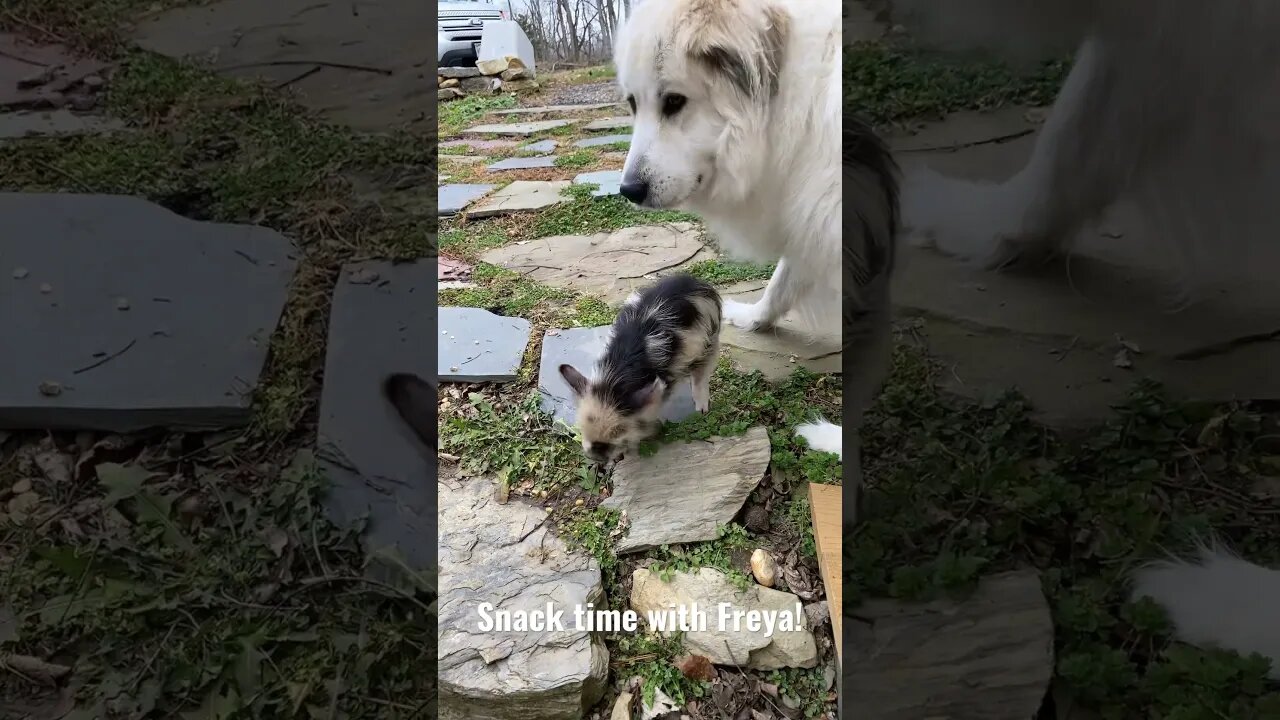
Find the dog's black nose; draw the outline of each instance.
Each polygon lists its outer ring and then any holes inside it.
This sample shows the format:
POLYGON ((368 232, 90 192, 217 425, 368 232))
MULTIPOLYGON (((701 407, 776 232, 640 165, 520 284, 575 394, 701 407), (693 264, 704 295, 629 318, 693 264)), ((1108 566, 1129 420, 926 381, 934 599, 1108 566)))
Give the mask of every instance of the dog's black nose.
POLYGON ((649 191, 649 185, 645 182, 623 182, 619 187, 620 194, 633 203, 638 205, 643 203, 649 191))

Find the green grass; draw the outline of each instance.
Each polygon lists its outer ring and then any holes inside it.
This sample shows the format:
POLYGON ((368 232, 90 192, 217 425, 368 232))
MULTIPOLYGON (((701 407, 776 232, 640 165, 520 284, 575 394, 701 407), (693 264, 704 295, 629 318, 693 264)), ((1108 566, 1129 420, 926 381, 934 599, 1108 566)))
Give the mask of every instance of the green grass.
MULTIPOLYGON (((355 536, 361 528, 340 529, 330 525, 320 504, 322 482, 309 452, 301 452, 276 478, 248 486, 233 479, 241 474, 199 468, 200 481, 184 490, 171 481, 177 462, 157 473, 135 465, 97 464, 96 481, 74 491, 77 498, 90 498, 101 511, 80 514, 73 532, 33 516, 27 524, 10 526, 4 552, 17 548, 0 584, 0 616, 15 620, 4 628, 5 650, 71 666, 78 717, 162 717, 230 718, 238 708, 257 717, 292 717, 324 710, 352 717, 418 716, 434 703, 435 677, 419 671, 435 652, 435 612, 423 600, 435 591, 427 577, 399 572, 389 585, 363 579, 364 555, 355 536)), ((19 678, 8 671, 0 679, 0 698, 19 678)))
POLYGON ((712 689, 710 683, 690 679, 685 677, 673 663, 685 653, 679 635, 665 638, 657 634, 639 633, 620 636, 613 652, 616 658, 614 662, 626 677, 640 676, 641 680, 641 695, 646 705, 652 705, 658 688, 679 705, 683 706, 690 701, 707 697, 712 689))
POLYGON ((661 546, 648 555, 655 560, 650 569, 664 582, 669 582, 676 572, 695 572, 701 568, 712 568, 723 572, 739 590, 746 590, 754 584, 752 578, 734 558, 734 553, 750 552, 755 543, 745 528, 734 523, 718 527, 716 539, 686 546, 661 546))
POLYGON ((441 138, 455 135, 468 127, 479 123, 488 111, 513 108, 517 105, 515 96, 508 94, 493 96, 472 95, 451 102, 439 104, 439 133, 441 138))
POLYGON ((1127 602, 1125 575, 1137 562, 1186 545, 1216 527, 1248 556, 1273 565, 1280 557, 1280 531, 1269 506, 1250 499, 1249 484, 1268 471, 1258 447, 1264 433, 1258 412, 1246 406, 1215 408, 1181 406, 1168 400, 1157 387, 1142 382, 1109 423, 1070 443, 1032 422, 1026 402, 1014 395, 979 406, 943 395, 936 386, 937 369, 915 349, 898 349, 894 372, 864 428, 864 465, 868 480, 861 527, 844 544, 846 593, 853 608, 862 597, 886 595, 910 599, 965 594, 982 575, 1022 566, 1038 568, 1053 614, 1057 639, 1057 673, 1082 701, 1100 710, 1104 718, 1165 717, 1264 718, 1280 706, 1280 692, 1264 680, 1265 662, 1168 644, 1168 627, 1158 607, 1127 602))
POLYGON ((584 185, 572 185, 563 191, 574 201, 553 206, 537 214, 527 230, 531 237, 545 237, 574 234, 590 234, 641 225, 677 222, 697 222, 697 218, 691 214, 673 211, 646 211, 638 208, 620 196, 591 197, 592 187, 584 185))
POLYGON ((875 124, 883 125, 915 119, 939 119, 947 113, 962 110, 989 110, 1008 104, 1044 105, 1051 103, 1071 65, 1066 59, 1047 61, 1030 73, 1017 73, 1004 64, 980 57, 960 58, 874 42, 855 43, 844 54, 845 107, 875 124))
POLYGON ((694 276, 716 285, 728 285, 740 282, 755 280, 768 280, 772 275, 774 266, 751 263, 737 262, 720 259, 699 261, 687 267, 685 271, 694 276))
POLYGON ((555 167, 572 168, 580 168, 588 166, 598 161, 599 157, 597 153, 592 149, 580 149, 558 157, 555 162, 555 167))

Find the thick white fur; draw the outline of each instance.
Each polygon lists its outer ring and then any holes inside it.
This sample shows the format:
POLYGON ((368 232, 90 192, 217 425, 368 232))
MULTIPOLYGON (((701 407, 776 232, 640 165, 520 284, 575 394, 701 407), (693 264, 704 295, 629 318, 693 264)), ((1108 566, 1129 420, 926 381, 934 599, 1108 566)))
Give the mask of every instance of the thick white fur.
MULTIPOLYGON (((624 169, 624 181, 643 180, 652 188, 646 206, 687 209, 702 216, 725 252, 735 258, 778 263, 761 299, 752 305, 726 299, 723 309, 724 321, 747 330, 766 330, 787 312, 794 312, 804 327, 830 329, 839 328, 841 280, 841 7, 831 0, 649 0, 638 4, 620 34, 614 55, 623 96, 636 100, 633 138, 624 169), (689 57, 711 45, 738 51, 754 69, 767 68, 771 55, 768 32, 781 30, 785 41, 774 63, 776 78, 754 71, 757 93, 748 93, 689 57), (661 116, 662 95, 675 92, 689 98, 683 111, 672 119, 661 116)), ((840 427, 824 422, 797 429, 815 448, 840 453, 840 427)))
POLYGON ((841 119, 841 10, 832 0, 648 0, 638 5, 620 34, 615 53, 619 84, 625 96, 637 100, 633 138, 624 169, 624 178, 643 178, 651 187, 650 207, 681 208, 701 215, 727 255, 779 264, 760 301, 749 305, 728 300, 723 311, 727 322, 751 330, 766 328, 788 311, 796 311, 811 324, 826 328, 839 327, 841 189, 839 170, 841 119), (752 97, 688 56, 711 44, 739 52, 754 66, 764 61, 771 12, 785 16, 785 38, 773 94, 764 88, 752 97), (660 112, 662 93, 686 95, 687 105, 675 119, 664 119, 660 112))
MULTIPOLYGON (((1280 4, 1272 0, 1234 0, 1209 4, 1200 0, 972 0, 894 0, 895 22, 906 22, 918 36, 951 48, 977 46, 1020 53, 1061 42, 1064 33, 1076 32, 1076 62, 1035 145, 1032 158, 1020 173, 1001 184, 968 183, 923 172, 907 173, 903 191, 903 224, 919 240, 955 256, 994 266, 1069 251, 1072 238, 1110 206, 1127 201, 1137 208, 1159 246, 1143 250, 1180 259, 1185 289, 1190 295, 1226 279, 1273 277, 1280 244, 1280 46, 1280 4), (1055 24, 1036 18, 1070 18, 1055 24)), ((1206 548, 1193 561, 1175 560, 1151 565, 1135 574, 1135 596, 1150 596, 1170 612, 1181 640, 1270 656, 1273 677, 1280 678, 1280 572, 1259 567, 1217 548, 1206 548)))
POLYGON ((1163 606, 1175 627, 1178 638, 1190 643, 1232 650, 1245 655, 1256 653, 1271 659, 1271 677, 1280 681, 1280 571, 1264 568, 1239 558, 1220 547, 1206 547, 1199 550, 1195 561, 1176 559, 1155 563, 1136 571, 1133 580, 1133 598, 1148 597, 1163 606))
POLYGON ((820 420, 813 423, 802 424, 796 428, 796 434, 807 441, 811 449, 838 454, 843 459, 842 453, 843 433, 842 428, 826 420, 820 420))

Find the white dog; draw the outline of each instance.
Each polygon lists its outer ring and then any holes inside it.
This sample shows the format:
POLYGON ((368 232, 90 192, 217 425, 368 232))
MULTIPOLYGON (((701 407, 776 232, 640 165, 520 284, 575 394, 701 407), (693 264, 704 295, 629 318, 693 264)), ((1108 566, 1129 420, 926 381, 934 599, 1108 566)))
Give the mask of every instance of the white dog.
MULTIPOLYGON (((1165 245, 1154 252, 1179 258, 1189 294, 1254 267, 1274 275, 1280 214, 1280 3, 1271 0, 967 0, 893 0, 894 21, 906 24, 916 36, 952 49, 980 45, 1023 55, 1076 46, 1075 62, 1024 169, 1003 184, 966 183, 927 173, 908 173, 903 187, 903 225, 915 240, 961 258, 992 266, 1039 260, 1070 251, 1070 242, 1114 204, 1130 202, 1165 245)), ((1149 596, 1168 610, 1180 637, 1185 641, 1262 654, 1272 659, 1272 677, 1280 677, 1280 572, 1248 563, 1215 546, 1203 549, 1195 562, 1171 561, 1143 568, 1134 577, 1134 596, 1149 596)))
MULTIPOLYGON (((615 50, 618 83, 635 116, 632 142, 625 164, 621 193, 635 204, 650 208, 679 208, 699 213, 729 255, 778 264, 760 300, 753 304, 725 301, 724 320, 747 330, 766 330, 790 310, 809 326, 834 329, 840 320, 836 299, 841 296, 841 259, 853 262, 852 277, 873 288, 844 310, 845 315, 884 317, 884 322, 866 324, 877 345, 844 355, 868 381, 858 387, 876 387, 888 350, 887 287, 875 281, 886 273, 892 254, 892 236, 897 214, 893 166, 883 145, 863 126, 842 137, 841 57, 841 6, 833 0, 648 0, 638 4, 619 35, 615 50), (867 193, 854 215, 853 240, 842 225, 842 181, 867 193), (842 170, 840 158, 852 155, 866 163, 842 170)), ((796 429, 814 448, 842 454, 842 428, 822 420, 796 429)), ((844 399, 847 411, 860 412, 859 397, 844 399)))

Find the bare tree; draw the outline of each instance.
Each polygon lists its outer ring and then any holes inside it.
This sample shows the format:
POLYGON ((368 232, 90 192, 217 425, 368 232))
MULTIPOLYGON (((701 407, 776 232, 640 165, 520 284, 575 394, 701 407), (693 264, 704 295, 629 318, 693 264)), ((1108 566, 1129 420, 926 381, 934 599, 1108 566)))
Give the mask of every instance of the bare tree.
MULTIPOLYGON (((538 57, 553 62, 589 63, 604 60, 610 56, 619 18, 619 0, 526 0, 525 11, 516 18, 529 38, 538 57)), ((624 17, 630 11, 630 0, 621 0, 624 17)))

